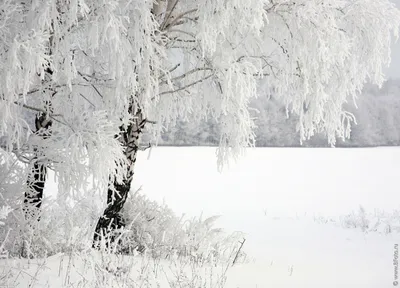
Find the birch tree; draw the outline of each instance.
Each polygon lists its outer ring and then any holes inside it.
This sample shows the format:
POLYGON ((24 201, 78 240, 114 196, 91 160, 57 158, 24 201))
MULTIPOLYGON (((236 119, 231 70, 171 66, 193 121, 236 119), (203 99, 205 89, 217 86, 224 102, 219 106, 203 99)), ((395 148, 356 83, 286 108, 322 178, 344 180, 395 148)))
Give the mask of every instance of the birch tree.
POLYGON ((155 143, 160 132, 174 126, 178 119, 200 121, 212 117, 219 123, 221 134, 217 157, 220 165, 232 157, 238 156, 255 143, 254 124, 248 105, 252 98, 273 96, 286 105, 287 115, 296 114, 299 120, 297 126, 302 141, 322 132, 333 146, 337 138, 348 139, 354 116, 342 107, 348 100, 356 103, 357 95, 367 81, 380 85, 385 81, 382 69, 390 64, 390 44, 399 31, 400 13, 389 0, 202 0, 28 0, 22 3, 16 0, 4 0, 0 4, 0 135, 3 149, 15 152, 21 160, 31 164, 39 161, 55 171, 58 178, 61 200, 73 196, 73 191, 81 191, 90 175, 99 191, 107 191, 107 207, 97 226, 95 240, 100 240, 103 233, 124 226, 120 213, 130 190, 141 135, 145 129, 152 135, 155 143), (44 137, 36 131, 33 122, 36 116, 51 124, 51 132, 44 137))

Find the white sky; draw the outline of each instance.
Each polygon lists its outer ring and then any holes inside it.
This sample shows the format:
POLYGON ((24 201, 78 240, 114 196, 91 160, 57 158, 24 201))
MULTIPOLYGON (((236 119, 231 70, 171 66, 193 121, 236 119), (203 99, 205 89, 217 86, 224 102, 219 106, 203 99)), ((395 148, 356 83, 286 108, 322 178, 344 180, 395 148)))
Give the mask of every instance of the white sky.
MULTIPOLYGON (((396 78, 400 78, 400 39, 399 39, 396 44, 393 45, 392 50, 392 62, 390 67, 387 73, 387 77, 396 78)), ((400 0, 392 0, 392 2, 396 3, 398 8, 400 8, 400 0)))

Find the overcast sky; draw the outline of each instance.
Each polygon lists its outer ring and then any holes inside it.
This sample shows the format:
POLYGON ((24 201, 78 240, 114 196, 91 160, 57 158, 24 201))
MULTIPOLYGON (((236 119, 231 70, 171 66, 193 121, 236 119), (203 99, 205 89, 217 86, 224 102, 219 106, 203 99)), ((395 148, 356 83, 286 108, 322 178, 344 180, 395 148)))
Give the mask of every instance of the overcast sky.
MULTIPOLYGON (((392 60, 391 65, 388 71, 387 75, 388 79, 389 77, 396 78, 400 78, 400 39, 399 39, 396 44, 395 43, 392 47, 392 60)), ((399 8, 400 8, 400 0, 391 0, 396 3, 399 8)))

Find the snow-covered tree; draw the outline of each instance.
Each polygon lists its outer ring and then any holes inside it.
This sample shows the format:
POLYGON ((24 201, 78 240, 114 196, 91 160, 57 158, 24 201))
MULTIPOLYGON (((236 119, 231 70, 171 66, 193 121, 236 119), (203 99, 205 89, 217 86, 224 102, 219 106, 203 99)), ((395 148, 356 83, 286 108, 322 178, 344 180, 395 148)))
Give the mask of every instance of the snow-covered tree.
POLYGON ((343 110, 343 104, 354 99, 367 80, 381 85, 384 79, 382 69, 389 64, 392 34, 397 35, 400 19, 400 12, 387 0, 246 0, 28 0, 23 2, 15 0, 5 0, 0 3, 0 135, 4 149, 16 152, 21 159, 30 163, 37 177, 46 169, 36 169, 34 162, 54 169, 59 180, 61 198, 71 195, 70 190, 79 190, 91 175, 99 189, 108 190, 106 210, 96 229, 99 233, 108 226, 118 227, 124 225, 119 214, 129 192, 141 134, 146 127, 156 140, 160 132, 174 125, 178 119, 198 121, 212 117, 219 123, 221 133, 218 157, 220 165, 230 156, 238 156, 245 147, 254 145, 254 123, 248 107, 250 100, 258 96, 260 86, 263 93, 272 94, 285 104, 288 112, 299 115, 298 129, 302 140, 307 139, 317 132, 325 133, 330 143, 335 144, 336 138, 348 138, 353 115, 343 110))

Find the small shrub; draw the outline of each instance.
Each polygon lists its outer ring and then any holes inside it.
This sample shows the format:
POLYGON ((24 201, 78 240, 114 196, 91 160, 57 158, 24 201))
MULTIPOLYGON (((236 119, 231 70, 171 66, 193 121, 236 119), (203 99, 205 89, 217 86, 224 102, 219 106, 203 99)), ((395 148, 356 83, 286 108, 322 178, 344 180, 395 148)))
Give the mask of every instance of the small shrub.
MULTIPOLYGON (((219 216, 213 216, 203 220, 201 216, 185 219, 184 216, 178 217, 165 205, 160 205, 156 202, 148 199, 143 195, 138 192, 128 199, 123 212, 123 216, 128 226, 126 227, 129 231, 124 239, 125 243, 125 251, 130 252, 134 251, 143 252, 149 254, 154 258, 166 259, 189 258, 195 262, 201 262, 218 264, 220 262, 225 262, 231 255, 233 251, 237 251, 239 245, 239 241, 243 239, 243 234, 238 232, 231 235, 226 235, 222 229, 214 227, 215 223, 219 216)), ((242 253, 242 259, 246 255, 242 253)))

